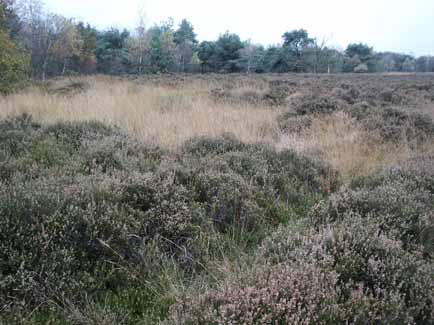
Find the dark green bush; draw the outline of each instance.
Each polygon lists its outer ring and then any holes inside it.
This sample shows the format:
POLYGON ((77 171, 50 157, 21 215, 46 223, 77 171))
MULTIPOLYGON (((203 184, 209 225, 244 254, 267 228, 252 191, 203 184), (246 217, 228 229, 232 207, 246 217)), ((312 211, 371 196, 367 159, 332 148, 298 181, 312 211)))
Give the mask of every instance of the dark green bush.
POLYGON ((204 156, 212 154, 222 154, 226 152, 241 150, 246 146, 232 136, 228 134, 223 136, 216 139, 207 137, 203 137, 195 138, 191 140, 187 141, 183 148, 183 152, 187 154, 191 154, 197 156, 204 156))
POLYGON ((100 122, 93 121, 89 122, 74 123, 66 122, 59 122, 48 126, 44 128, 43 135, 53 138, 60 143, 64 144, 68 148, 72 150, 78 150, 84 141, 99 140, 109 136, 124 136, 120 131, 107 126, 100 122))

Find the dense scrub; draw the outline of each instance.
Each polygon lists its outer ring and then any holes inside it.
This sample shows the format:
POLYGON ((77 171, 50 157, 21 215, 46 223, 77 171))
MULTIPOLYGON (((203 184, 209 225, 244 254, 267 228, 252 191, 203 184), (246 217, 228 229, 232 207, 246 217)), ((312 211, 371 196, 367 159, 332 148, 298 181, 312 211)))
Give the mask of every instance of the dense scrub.
POLYGON ((165 303, 159 302, 154 309, 149 308, 158 291, 149 282, 153 271, 148 269, 156 253, 159 259, 174 260, 179 271, 189 274, 199 273, 214 249, 217 255, 219 243, 228 232, 247 242, 248 246, 257 244, 273 225, 285 222, 289 215, 306 211, 331 188, 329 176, 333 174, 326 165, 295 155, 292 151, 278 152, 264 145, 246 145, 230 137, 196 139, 187 143, 180 154, 174 155, 157 148, 143 146, 117 130, 98 123, 60 123, 46 127, 32 121, 30 116, 24 115, 18 118, 2 121, 0 125, 1 151, 0 168, 1 186, 0 195, 1 232, 0 236, 1 286, 0 303, 3 307, 3 314, 15 321, 32 308, 50 303, 62 306, 79 306, 86 301, 130 288, 140 290, 142 296, 137 313, 154 313, 151 317, 159 317, 165 303))
POLYGON ((265 240, 258 252, 257 260, 240 274, 199 295, 193 294, 183 297, 171 308, 171 323, 188 324, 225 324, 229 322, 257 324, 298 323, 332 324, 339 323, 373 323, 434 324, 434 285, 433 238, 434 228, 432 186, 429 175, 432 170, 432 159, 421 159, 406 163, 402 166, 357 181, 348 189, 341 190, 314 207, 310 213, 314 229, 307 223, 282 227, 265 240))

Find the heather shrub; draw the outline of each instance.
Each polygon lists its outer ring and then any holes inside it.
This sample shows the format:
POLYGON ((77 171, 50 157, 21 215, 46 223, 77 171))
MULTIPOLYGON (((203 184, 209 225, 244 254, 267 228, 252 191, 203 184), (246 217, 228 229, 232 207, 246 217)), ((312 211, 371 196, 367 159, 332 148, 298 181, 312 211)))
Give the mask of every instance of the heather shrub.
POLYGON ((41 127, 38 123, 36 123, 32 120, 31 116, 27 114, 24 114, 20 116, 15 118, 11 118, 0 121, 0 150, 3 155, 11 156, 15 156, 19 154, 26 149, 27 144, 32 141, 32 137, 33 133, 41 127))
POLYGON ((171 308, 170 323, 179 324, 270 324, 329 323, 338 321, 331 311, 336 308, 338 297, 335 289, 336 275, 332 273, 328 274, 311 265, 295 266, 283 266, 263 268, 248 276, 244 276, 238 283, 224 283, 216 290, 211 290, 199 296, 192 295, 184 298, 171 308))
POLYGON ((199 295, 194 293, 179 297, 177 301, 171 308, 169 323, 182 324, 277 324, 298 323, 321 324, 352 323, 358 324, 371 323, 432 323, 434 316, 432 312, 434 300, 434 286, 431 279, 434 265, 427 262, 418 255, 409 253, 401 248, 401 243, 382 234, 379 226, 372 222, 367 222, 353 215, 343 224, 336 224, 319 232, 307 231, 303 234, 297 233, 287 227, 281 227, 279 231, 264 242, 259 253, 259 259, 253 267, 249 266, 240 273, 199 295))
POLYGON ((204 202, 208 212, 208 215, 215 224, 223 225, 234 224, 240 231, 258 229, 260 223, 267 221, 262 211, 255 200, 255 188, 248 183, 239 175, 233 172, 223 172, 208 170, 207 172, 199 173, 195 178, 196 187, 199 201, 204 202))
POLYGON ((195 269, 196 258, 200 258, 201 245, 197 240, 201 224, 205 223, 204 210, 195 200, 191 190, 175 184, 169 176, 159 174, 156 170, 162 159, 163 151, 156 148, 146 147, 113 130, 96 123, 59 124, 55 126, 43 127, 35 123, 27 115, 15 119, 3 121, 0 130, 0 136, 11 141, 4 141, 0 161, 1 190, 0 195, 1 232, 0 237, 0 305, 8 307, 4 312, 14 314, 17 306, 37 306, 51 300, 60 305, 67 303, 81 303, 84 297, 108 290, 113 290, 121 285, 136 285, 146 278, 141 268, 149 262, 146 252, 151 244, 156 243, 161 254, 174 259, 185 269, 195 269), (14 142, 22 146, 15 149, 14 142))
POLYGON ((238 140, 232 136, 228 134, 218 138, 200 137, 194 138, 186 142, 186 143, 183 147, 183 152, 186 154, 191 154, 195 156, 204 156, 212 154, 221 154, 232 151, 241 150, 246 146, 238 140))
POLYGON ((147 268, 150 264, 150 250, 155 250, 164 259, 172 260, 178 269, 191 275, 202 271, 212 252, 221 249, 221 240, 234 231, 253 247, 265 236, 273 225, 284 222, 291 215, 307 210, 324 195, 329 169, 326 165, 301 157, 290 151, 277 152, 269 146, 244 144, 230 137, 193 139, 177 154, 168 155, 165 151, 133 140, 118 130, 95 122, 77 123, 59 123, 49 126, 43 126, 33 122, 27 115, 1 122, 0 135, 4 140, 0 156, 0 216, 0 252, 0 306, 7 306, 6 315, 20 314, 23 306, 33 308, 51 301, 60 306, 73 305, 81 307, 86 299, 112 301, 116 305, 122 305, 116 297, 126 295, 132 300, 124 310, 139 315, 141 308, 153 310, 162 318, 168 304, 162 303, 159 288, 149 291, 148 284, 153 275, 147 268), (122 288, 132 289, 126 294, 122 288))
POLYGON ((313 93, 295 96, 291 96, 289 105, 290 109, 280 115, 278 119, 279 128, 286 133, 300 133, 307 128, 311 126, 313 116, 318 115, 326 115, 331 114, 337 111, 343 110, 347 107, 345 102, 332 96, 320 95, 313 93))
POLYGON ((297 155, 291 151, 277 152, 267 145, 247 145, 227 136, 222 138, 212 139, 202 138, 193 140, 185 145, 184 150, 183 164, 187 172, 181 173, 179 178, 196 189, 199 201, 204 202, 213 219, 221 223, 235 217, 241 228, 256 229, 261 229, 263 224, 275 224, 280 222, 292 212, 300 212, 311 206, 318 198, 335 185, 327 184, 329 176, 332 172, 329 167, 321 163, 297 155))
POLYGON ((257 84, 246 88, 240 87, 235 87, 232 85, 224 85, 221 87, 215 88, 211 90, 211 97, 219 101, 223 101, 236 104, 245 103, 252 105, 259 105, 282 106, 287 104, 288 98, 291 92, 290 85, 282 84, 269 83, 268 87, 259 83, 259 88, 257 84))
POLYGON ((329 167, 322 162, 313 160, 309 158, 301 156, 290 150, 278 152, 268 145, 256 144, 244 144, 229 135, 217 138, 197 138, 187 142, 183 149, 184 157, 188 163, 194 163, 188 158, 198 159, 219 161, 219 158, 232 170, 246 178, 255 180, 259 185, 264 186, 271 182, 274 187, 282 189, 285 187, 285 183, 295 183, 300 186, 305 186, 307 189, 320 192, 325 190, 324 185, 327 176, 331 171, 329 167))
POLYGON ((147 245, 155 240, 159 241, 161 252, 174 257, 185 267, 192 268, 201 245, 193 242, 197 239, 203 217, 202 210, 190 198, 190 193, 181 187, 172 185, 169 180, 160 180, 156 177, 119 175, 111 178, 100 175, 74 180, 42 179, 31 184, 15 185, 12 192, 6 188, 2 190, 0 209, 2 216, 1 225, 3 230, 0 236, 2 269, 2 297, 8 300, 1 303, 7 304, 9 299, 31 305, 38 304, 51 299, 60 300, 73 298, 79 300, 87 293, 136 282, 141 273, 140 268, 147 263, 146 255, 147 245))
POLYGON ((434 134, 434 124, 430 116, 395 106, 398 105, 408 104, 403 102, 402 96, 396 92, 389 89, 365 88, 360 91, 351 85, 341 85, 332 89, 329 94, 320 94, 314 88, 311 93, 290 97, 290 109, 279 116, 278 121, 280 129, 287 133, 299 133, 310 126, 312 115, 332 114, 337 111, 344 111, 348 113, 358 121, 368 130, 380 135, 384 141, 399 142, 406 141, 412 143, 422 143, 428 141, 434 134))
POLYGON ((276 84, 270 83, 270 88, 263 96, 263 100, 267 103, 272 106, 282 106, 286 104, 287 104, 289 95, 290 95, 291 91, 290 87, 288 85, 276 84))
POLYGON ((357 101, 360 94, 360 93, 357 88, 352 85, 344 84, 343 84, 339 86, 341 87, 336 87, 332 89, 330 94, 334 97, 344 101, 349 104, 353 104, 357 101))
POLYGON ((70 148, 72 150, 78 150, 84 141, 99 140, 109 136, 122 136, 122 133, 118 130, 111 128, 100 122, 91 121, 89 122, 74 123, 68 122, 58 122, 44 128, 42 134, 55 140, 60 143, 64 144, 66 148, 70 148))
POLYGON ((389 104, 398 104, 402 103, 403 99, 401 95, 396 91, 392 89, 388 89, 386 88, 381 91, 378 96, 381 101, 386 103, 389 104))
POLYGON ((423 142, 430 138, 434 135, 434 124, 430 116, 419 113, 410 113, 391 108, 378 109, 373 114, 369 114, 366 118, 361 120, 362 124, 369 130, 377 132, 387 141, 393 141, 397 142, 402 140, 409 141, 423 142))
POLYGON ((330 114, 334 112, 342 109, 345 105, 344 103, 330 96, 320 95, 312 93, 302 96, 298 96, 293 98, 290 104, 291 109, 293 110, 296 115, 326 114, 330 114))
POLYGON ((308 115, 294 116, 293 112, 289 111, 290 112, 283 113, 278 119, 279 128, 285 133, 290 134, 294 133, 296 134, 300 134, 311 126, 312 122, 312 116, 308 115))
MULTIPOLYGON (((424 259, 421 252, 416 250, 412 252, 404 251, 402 242, 387 235, 380 224, 376 223, 374 219, 362 218, 355 214, 350 213, 345 216, 341 222, 322 227, 319 231, 307 230, 301 233, 294 232, 287 227, 282 227, 265 241, 261 247, 259 263, 264 260, 269 262, 290 265, 304 261, 312 263, 321 269, 336 272, 337 276, 336 286, 341 295, 339 301, 343 307, 351 301, 351 297, 358 296, 361 292, 366 297, 371 297, 373 304, 366 309, 354 306, 356 312, 368 312, 363 317, 374 317, 363 319, 369 323, 375 320, 384 323, 396 322, 401 323, 432 323, 434 319, 433 309, 434 299, 434 285, 432 281, 432 276, 434 268, 432 261, 424 259)), ((355 322, 355 319, 348 318, 344 321, 355 322)))
POLYGON ((419 158, 390 169, 383 171, 371 176, 358 179, 354 181, 350 188, 344 189, 331 195, 329 199, 317 205, 312 211, 312 216, 315 222, 324 223, 341 219, 348 212, 353 212, 361 215, 375 218, 384 230, 398 233, 399 238, 403 241, 405 247, 410 249, 415 245, 422 245, 426 253, 432 255, 433 251, 434 216, 432 212, 434 201, 434 193, 430 176, 434 169, 431 158, 419 158))

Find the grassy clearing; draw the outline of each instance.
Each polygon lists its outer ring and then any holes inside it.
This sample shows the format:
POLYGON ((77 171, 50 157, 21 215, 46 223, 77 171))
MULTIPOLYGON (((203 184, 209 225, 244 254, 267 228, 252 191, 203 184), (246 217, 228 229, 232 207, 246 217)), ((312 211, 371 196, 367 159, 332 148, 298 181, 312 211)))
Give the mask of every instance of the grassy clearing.
POLYGON ((95 120, 120 127, 133 136, 147 143, 175 149, 182 145, 188 139, 199 136, 218 136, 228 133, 234 134, 241 140, 248 143, 266 142, 271 143, 277 138, 276 129, 276 112, 266 107, 251 107, 245 103, 231 104, 224 102, 216 102, 210 96, 210 85, 199 82, 188 83, 175 88, 167 85, 149 84, 142 85, 136 82, 121 80, 112 80, 106 77, 85 78, 79 81, 89 84, 90 90, 71 96, 58 95, 46 92, 36 88, 24 93, 13 95, 0 101, 1 110, 0 117, 15 116, 25 113, 31 114, 36 121, 52 123, 59 121, 82 121, 95 120))

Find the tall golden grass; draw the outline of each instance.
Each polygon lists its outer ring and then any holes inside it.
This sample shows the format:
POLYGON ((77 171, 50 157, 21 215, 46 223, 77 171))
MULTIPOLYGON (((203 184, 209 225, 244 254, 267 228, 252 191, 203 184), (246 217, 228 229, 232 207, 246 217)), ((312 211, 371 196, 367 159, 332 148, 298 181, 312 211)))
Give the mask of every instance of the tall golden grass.
POLYGON ((249 143, 260 142, 273 143, 277 138, 276 111, 266 107, 252 107, 246 104, 230 104, 223 101, 215 101, 210 97, 209 86, 200 82, 188 83, 179 87, 173 87, 150 84, 141 85, 132 81, 120 80, 115 80, 105 77, 94 77, 81 80, 90 84, 90 90, 73 96, 61 96, 47 93, 34 88, 26 92, 0 99, 0 118, 27 113, 32 114, 35 120, 44 122, 97 120, 118 126, 146 143, 150 143, 174 149, 190 138, 197 136, 216 136, 228 133, 232 133, 241 140, 249 143))

